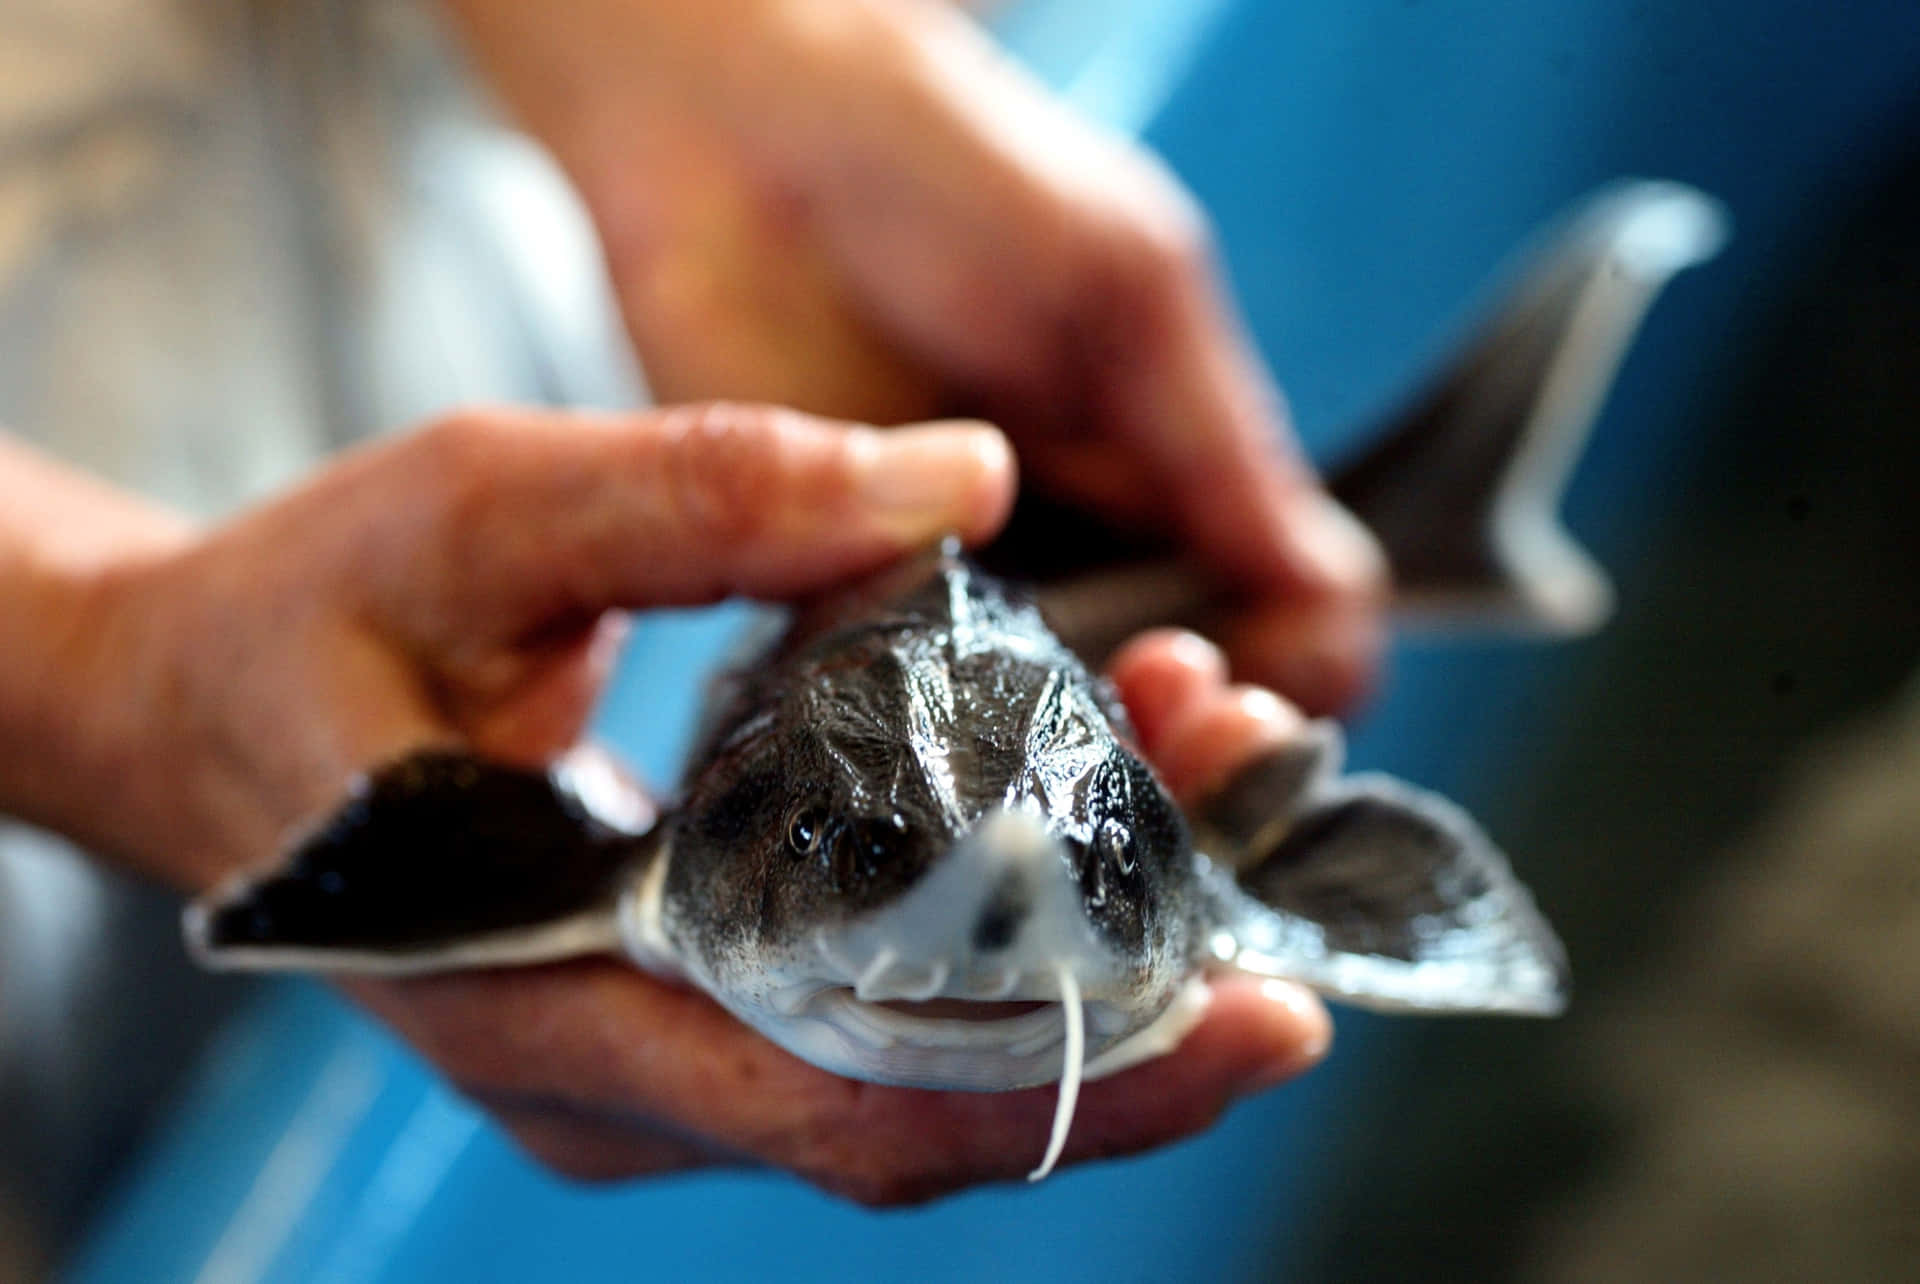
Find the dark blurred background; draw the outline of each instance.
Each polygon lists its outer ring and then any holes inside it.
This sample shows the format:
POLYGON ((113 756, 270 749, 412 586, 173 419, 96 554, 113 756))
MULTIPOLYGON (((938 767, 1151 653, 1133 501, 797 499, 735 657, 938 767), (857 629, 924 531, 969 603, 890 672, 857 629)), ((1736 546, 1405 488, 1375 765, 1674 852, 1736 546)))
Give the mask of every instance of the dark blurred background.
MULTIPOLYGON (((1158 146, 1211 210, 1247 313, 1319 458, 1337 460, 1439 360, 1507 252, 1569 200, 1621 174, 1681 178, 1727 202, 1736 234, 1723 258, 1676 281, 1637 342, 1570 498, 1569 523, 1617 576, 1619 615, 1596 639, 1552 646, 1403 642, 1382 700, 1354 728, 1353 757, 1456 795, 1498 834, 1568 941, 1579 987, 1571 1014, 1552 1024, 1388 1020, 1342 1012, 1335 1056, 1305 1081, 1238 1109, 1212 1134, 1158 1156, 1066 1174, 1035 1191, 987 1191, 911 1214, 864 1214, 772 1178, 703 1177, 588 1195, 537 1174, 402 1050, 322 990, 298 984, 255 989, 195 1060, 210 993, 172 954, 170 903, 110 888, 114 931, 147 943, 148 966, 82 987, 65 1016, 105 1030, 97 1110, 8 1154, 28 1234, 77 1281, 727 1278, 1497 1280, 1914 1278, 1920 1235, 1920 544, 1920 6, 1868 0, 1838 9, 1767 0, 1670 6, 1603 0, 1547 6, 1463 0, 1365 0, 1336 4, 1030 0, 1002 12, 1007 40, 1083 107, 1158 146)), ((644 623, 601 723, 655 777, 672 776, 698 670, 736 621, 725 614, 644 623)), ((548 175, 431 137, 446 152, 417 198, 430 232, 477 236, 447 210, 514 207, 548 175)), ((486 365, 513 393, 589 400, 610 395, 603 351, 530 301, 541 360, 486 365)))

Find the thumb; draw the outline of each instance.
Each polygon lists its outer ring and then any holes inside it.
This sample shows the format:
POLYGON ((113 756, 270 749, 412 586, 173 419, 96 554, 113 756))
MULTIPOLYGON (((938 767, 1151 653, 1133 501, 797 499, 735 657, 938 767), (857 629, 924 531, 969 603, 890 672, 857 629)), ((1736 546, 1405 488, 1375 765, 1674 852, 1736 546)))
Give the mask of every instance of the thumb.
POLYGON ((996 428, 976 423, 927 424, 884 432, 764 406, 713 404, 628 415, 582 415, 516 411, 477 412, 437 425, 398 445, 392 465, 410 484, 381 538, 408 555, 359 559, 378 614, 414 643, 461 653, 579 628, 609 609, 708 603, 733 594, 776 599, 799 597, 874 568, 953 531, 971 543, 989 537, 1005 519, 1015 484, 1012 452, 996 428))

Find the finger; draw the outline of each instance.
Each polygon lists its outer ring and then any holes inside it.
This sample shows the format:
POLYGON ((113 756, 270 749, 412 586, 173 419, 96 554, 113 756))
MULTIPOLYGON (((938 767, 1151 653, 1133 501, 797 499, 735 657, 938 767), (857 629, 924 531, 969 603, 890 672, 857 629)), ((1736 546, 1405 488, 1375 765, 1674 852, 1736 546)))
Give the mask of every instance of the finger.
POLYGON ((1372 607, 1307 602, 1277 603, 1249 609, 1220 628, 1220 641, 1232 659, 1235 676, 1275 688, 1312 716, 1331 716, 1352 708, 1375 689, 1386 644, 1385 620, 1372 607))
MULTIPOLYGON (((1331 1022, 1317 997, 1290 983, 1235 977, 1214 982, 1206 1016, 1176 1052, 1084 1087, 1063 1157, 1063 1164, 1134 1154, 1192 1135, 1212 1125, 1234 1100, 1297 1076, 1319 1062, 1331 1044, 1331 1022)), ((843 1115, 832 1116, 830 1163, 813 1178, 866 1204, 914 1204, 987 1180, 1022 1180, 1045 1145, 1056 1103, 1056 1087, 1045 1086, 1008 1093, 933 1093, 862 1085, 843 1115)))
POLYGON ((741 1166, 741 1161, 695 1139, 676 1135, 653 1124, 613 1112, 585 1110, 559 1099, 505 1094, 470 1094, 475 1102, 487 1110, 532 1158, 571 1179, 593 1182, 615 1181, 720 1166, 741 1166))
POLYGON ((1306 721, 1296 709, 1266 688, 1242 684, 1225 686, 1192 703, 1169 727, 1153 762, 1170 792, 1181 801, 1190 802, 1208 797, 1242 767, 1272 751, 1299 740, 1306 721))
POLYGON ((501 674, 499 684, 486 683, 486 696, 472 711, 454 710, 474 751, 495 760, 531 767, 543 766, 578 742, 616 663, 628 630, 628 617, 610 611, 584 631, 572 630, 550 643, 499 655, 501 674))
POLYGON ((518 1144, 533 1158, 558 1173, 579 1181, 600 1182, 631 1179, 711 1166, 712 1162, 696 1147, 667 1138, 636 1138, 602 1124, 590 1124, 564 1119, 504 1115, 500 1120, 518 1144))
POLYGON ((1124 645, 1108 662, 1107 675, 1115 685, 1139 736, 1141 748, 1151 759, 1163 745, 1168 728, 1198 700, 1224 688, 1227 678, 1227 661, 1221 650, 1197 634, 1177 629, 1160 629, 1141 634, 1124 645))
POLYGON ((1141 731, 1142 748, 1171 792, 1183 802, 1203 798, 1241 767, 1265 753, 1298 739, 1306 723, 1300 712, 1272 692, 1256 686, 1228 684, 1225 658, 1214 645, 1191 633, 1165 629, 1136 638, 1116 654, 1108 672, 1141 731))
POLYGON ((725 134, 680 112, 633 121, 626 172, 674 175, 674 182, 641 184, 633 197, 604 201, 597 214, 612 283, 654 396, 667 404, 722 396, 770 403, 875 424, 894 424, 926 419, 938 405, 939 382, 894 350, 863 313, 823 249, 807 210, 772 198, 725 134))
POLYGON ((1385 563, 1372 536, 1323 492, 1292 442, 1291 428, 1279 393, 1232 317, 1196 235, 1122 243, 1128 250, 1132 298, 1107 313, 1116 335, 1099 369, 1124 433, 1153 461, 1187 536, 1204 555, 1257 589, 1286 596, 1375 603, 1384 595, 1385 563))
POLYGON ((1213 1075, 1238 1095, 1262 1092, 1307 1072, 1326 1057, 1333 1040, 1333 1022, 1324 1004, 1311 990, 1289 981, 1232 974, 1211 981, 1212 996, 1206 1018, 1182 1046, 1180 1058, 1195 1063, 1180 1073, 1213 1075))
POLYGON ((341 986, 408 1038, 478 1100, 567 1102, 582 1112, 642 1119, 728 1154, 775 1158, 783 1152, 778 1139, 809 1130, 825 1101, 843 1096, 856 1085, 795 1059, 743 1025, 702 993, 661 982, 622 963, 594 960, 520 970, 459 973, 398 981, 344 979, 341 986))
POLYGON ((587 622, 609 608, 706 603, 733 594, 777 598, 801 595, 873 568, 951 532, 975 542, 999 528, 1011 499, 1014 461, 1003 437, 985 424, 934 424, 883 433, 766 407, 710 404, 642 415, 596 417, 507 412, 472 415, 440 426, 395 449, 392 468, 413 480, 413 503, 400 503, 378 536, 410 549, 412 557, 351 557, 351 568, 370 579, 376 610, 415 641, 460 652, 587 622))
MULTIPOLYGON (((699 1139, 724 1153, 750 1155, 865 1203, 913 1202, 984 1180, 1018 1178, 1044 1148, 1053 1110, 1052 1088, 993 1094, 931 1092, 874 1085, 841 1078, 800 1061, 753 1033, 702 995, 669 987, 616 964, 576 964, 521 972, 459 975, 396 983, 352 982, 349 988, 475 1094, 539 1092, 660 1122, 672 1135, 699 1139)), ((1236 1096, 1298 1073, 1323 1055, 1329 1035, 1325 1010, 1296 987, 1236 980, 1217 985, 1207 1016, 1178 1053, 1086 1088, 1069 1146, 1068 1159, 1129 1153, 1203 1128, 1236 1096)), ((619 1153, 599 1157, 617 1167, 619 1153)))

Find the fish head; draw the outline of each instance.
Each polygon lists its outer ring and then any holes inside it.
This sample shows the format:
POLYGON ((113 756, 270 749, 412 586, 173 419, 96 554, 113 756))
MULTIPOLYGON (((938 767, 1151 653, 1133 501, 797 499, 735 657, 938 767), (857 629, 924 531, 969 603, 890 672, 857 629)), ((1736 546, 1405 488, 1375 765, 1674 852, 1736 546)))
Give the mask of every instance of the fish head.
POLYGON ((828 647, 741 719, 697 776, 674 823, 661 916, 684 967, 738 1017, 806 1060, 850 1077, 930 1088, 996 1090, 1058 1079, 1074 1023, 1090 1061, 1152 1024, 1169 1006, 1188 974, 1193 850, 1181 815, 1131 744, 1123 713, 1079 663, 1050 643, 1024 654, 1003 628, 992 647, 970 647, 956 629, 876 628, 828 647))

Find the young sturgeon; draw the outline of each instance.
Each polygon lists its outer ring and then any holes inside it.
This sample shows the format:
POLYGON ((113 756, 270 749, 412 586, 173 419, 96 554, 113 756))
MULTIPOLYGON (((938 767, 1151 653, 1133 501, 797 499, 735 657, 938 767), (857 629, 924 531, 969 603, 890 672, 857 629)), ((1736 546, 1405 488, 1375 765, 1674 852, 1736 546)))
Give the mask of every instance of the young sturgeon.
MULTIPOLYGON (((1114 695, 1050 626, 1037 596, 989 574, 948 546, 803 608, 771 651, 722 679, 678 805, 650 825, 589 755, 572 755, 547 772, 519 771, 454 752, 421 753, 372 774, 274 870, 240 879, 188 908, 185 933, 196 958, 213 968, 410 974, 610 953, 701 988, 747 1024, 807 1061, 848 1077, 924 1088, 993 1091, 1061 1081, 1059 1112, 1039 1178, 1059 1157, 1080 1082, 1171 1051, 1199 1017, 1207 972, 1231 968, 1301 981, 1336 999, 1388 1010, 1554 1015, 1566 1002, 1567 970, 1561 946, 1498 850, 1465 814, 1441 798, 1380 775, 1340 776, 1340 734, 1330 722, 1245 768, 1206 804, 1183 816, 1142 759, 1114 695)), ((1507 606, 1550 628, 1585 628, 1604 607, 1604 584, 1553 521, 1555 495, 1641 310, 1670 273, 1711 253, 1720 233, 1716 207, 1684 187, 1638 183, 1593 197, 1537 259, 1451 376, 1334 487, 1382 536, 1406 592, 1431 600, 1507 606)), ((1143 621, 1141 584, 1189 586, 1195 577, 1130 572, 1052 595, 1084 651, 1176 609, 1161 599, 1143 621)))

